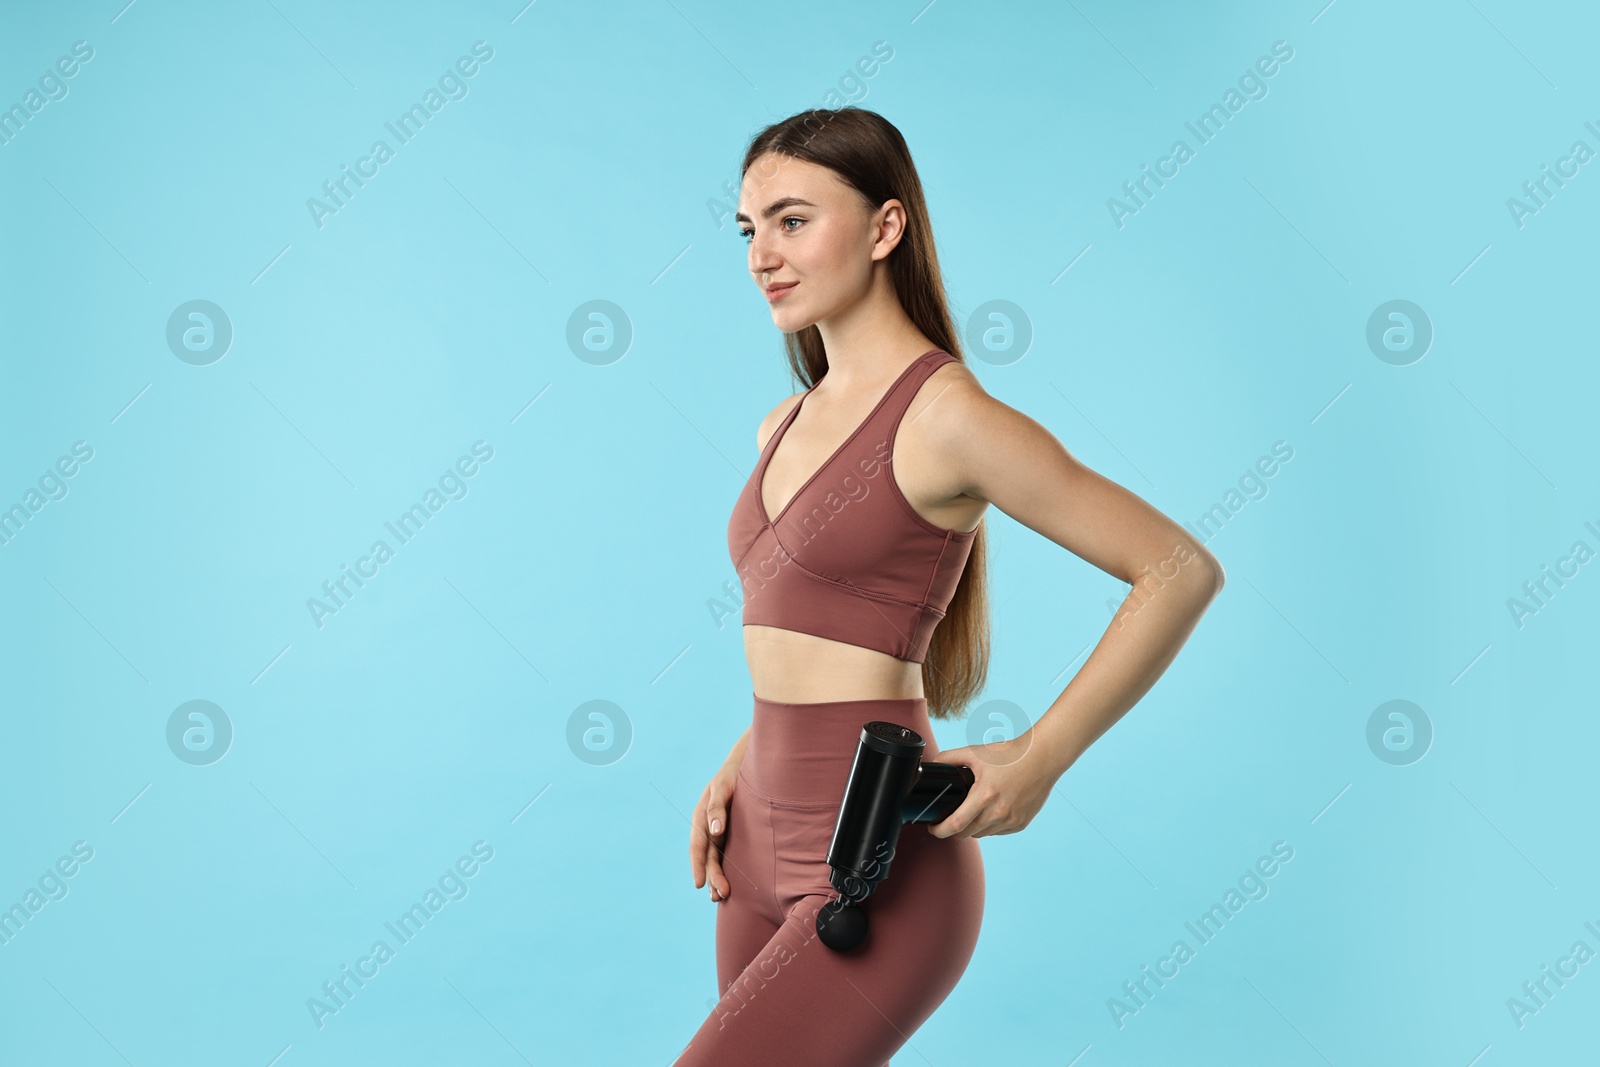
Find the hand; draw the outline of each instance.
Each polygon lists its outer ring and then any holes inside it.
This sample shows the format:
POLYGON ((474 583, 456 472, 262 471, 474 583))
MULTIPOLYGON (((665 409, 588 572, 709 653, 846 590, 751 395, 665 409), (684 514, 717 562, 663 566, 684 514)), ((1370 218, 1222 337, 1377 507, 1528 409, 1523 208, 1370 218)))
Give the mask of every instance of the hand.
POLYGON ((929 832, 940 838, 978 837, 1014 833, 1026 827, 1043 806, 1061 773, 1052 763, 1043 745, 1037 745, 1031 731, 1007 741, 945 750, 929 761, 968 766, 975 778, 963 803, 943 821, 929 825, 929 832))
POLYGON ((710 882, 710 899, 714 902, 727 899, 730 887, 721 867, 721 856, 726 836, 729 804, 737 778, 737 767, 724 766, 709 782, 691 816, 690 855, 694 884, 697 889, 710 882))

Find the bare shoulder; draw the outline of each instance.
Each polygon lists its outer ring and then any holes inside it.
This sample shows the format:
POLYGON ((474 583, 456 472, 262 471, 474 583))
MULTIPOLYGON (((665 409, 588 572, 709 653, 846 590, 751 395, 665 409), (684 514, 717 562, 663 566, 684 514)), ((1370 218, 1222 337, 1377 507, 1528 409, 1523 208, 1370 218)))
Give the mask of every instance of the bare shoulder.
POLYGON ((988 394, 975 374, 962 360, 945 363, 932 372, 919 388, 907 411, 905 420, 923 440, 941 453, 959 451, 963 441, 970 442, 980 440, 986 430, 1020 413, 988 394))
POLYGON ((941 395, 949 395, 953 397, 967 397, 971 402, 988 396, 978 379, 963 359, 943 363, 931 373, 919 389, 914 404, 914 408, 930 398, 941 395))
POLYGON ((779 425, 798 402, 804 392, 797 392, 781 401, 763 417, 758 426, 757 435, 757 447, 758 453, 765 450, 766 444, 779 425))
POLYGON ((934 371, 919 390, 907 414, 915 434, 947 478, 948 484, 964 495, 993 500, 985 491, 994 489, 991 483, 996 465, 1008 462, 1024 472, 1040 461, 1064 458, 1068 455, 1059 441, 1035 419, 989 394, 965 362, 949 362, 934 371))

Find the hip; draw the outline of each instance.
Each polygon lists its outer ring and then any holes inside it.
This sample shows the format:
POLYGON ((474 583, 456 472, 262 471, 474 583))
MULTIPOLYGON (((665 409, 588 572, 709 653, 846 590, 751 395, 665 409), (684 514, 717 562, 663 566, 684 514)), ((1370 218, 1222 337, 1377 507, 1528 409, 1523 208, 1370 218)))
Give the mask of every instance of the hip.
MULTIPOLYGON (((792 703, 755 698, 751 734, 730 807, 730 824, 740 824, 727 845, 725 859, 748 873, 770 897, 774 922, 806 906, 812 912, 834 896, 826 859, 864 724, 876 720, 893 722, 915 731, 925 739, 924 761, 938 755, 923 697, 792 703)), ((906 824, 900 830, 889 877, 878 887, 867 906, 873 913, 896 912, 925 930, 943 925, 974 940, 983 909, 985 878, 979 841, 974 838, 936 838, 927 824, 906 824)))
POLYGON ((772 806, 795 811, 838 812, 865 722, 886 720, 914 731, 925 740, 924 761, 935 758, 938 751, 924 697, 882 698, 800 703, 768 700, 752 694, 754 704, 749 740, 738 777, 772 806))

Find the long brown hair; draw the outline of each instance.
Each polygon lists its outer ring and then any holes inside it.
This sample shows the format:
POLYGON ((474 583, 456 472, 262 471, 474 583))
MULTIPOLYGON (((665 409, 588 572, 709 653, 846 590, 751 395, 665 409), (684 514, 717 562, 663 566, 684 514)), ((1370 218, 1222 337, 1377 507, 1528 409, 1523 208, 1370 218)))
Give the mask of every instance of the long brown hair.
MULTIPOLYGON (((905 231, 887 261, 895 292, 910 320, 937 346, 965 363, 958 334, 949 311, 923 188, 901 131, 877 113, 850 105, 837 109, 812 109, 798 113, 759 131, 746 150, 740 178, 765 153, 777 153, 831 169, 862 196, 872 211, 891 198, 903 203, 908 218, 905 231)), ((984 687, 989 659, 989 621, 986 566, 986 522, 980 521, 971 545, 969 557, 946 614, 933 633, 923 667, 923 684, 930 718, 957 718, 984 687)), ((792 374, 809 390, 826 374, 829 365, 820 332, 814 324, 783 338, 792 374)))

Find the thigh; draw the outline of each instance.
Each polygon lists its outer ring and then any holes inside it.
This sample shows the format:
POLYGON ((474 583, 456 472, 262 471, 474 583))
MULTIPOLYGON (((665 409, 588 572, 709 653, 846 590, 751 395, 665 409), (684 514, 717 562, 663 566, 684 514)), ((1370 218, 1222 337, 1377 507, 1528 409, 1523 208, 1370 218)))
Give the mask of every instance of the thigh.
POLYGON ((834 895, 827 886, 826 847, 832 831, 832 814, 772 809, 780 904, 786 906, 782 925, 730 985, 675 1065, 681 1067, 760 1062, 765 1067, 882 1067, 950 993, 972 956, 981 920, 984 889, 981 855, 976 839, 939 840, 928 835, 925 825, 905 826, 887 879, 865 903, 870 925, 865 943, 842 954, 823 946, 815 931, 816 912, 834 895))
POLYGON ((776 933, 782 918, 777 906, 773 876, 774 860, 770 810, 759 796, 740 783, 736 784, 727 812, 728 823, 721 860, 730 890, 726 898, 716 903, 716 959, 719 993, 725 993, 736 977, 744 970, 776 933))

